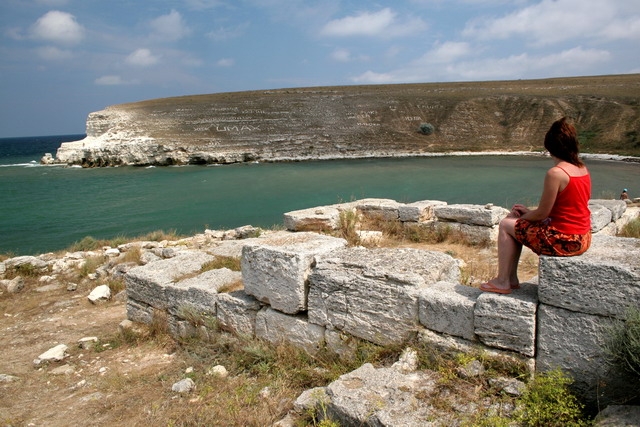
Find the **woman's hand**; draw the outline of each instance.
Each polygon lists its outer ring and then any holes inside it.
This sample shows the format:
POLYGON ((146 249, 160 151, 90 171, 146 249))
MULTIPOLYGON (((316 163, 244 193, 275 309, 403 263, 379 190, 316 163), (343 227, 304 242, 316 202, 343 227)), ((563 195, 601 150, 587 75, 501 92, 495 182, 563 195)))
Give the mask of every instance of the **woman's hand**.
POLYGON ((514 204, 509 215, 509 216, 517 218, 521 217, 523 215, 529 211, 529 209, 525 206, 521 204, 514 204))

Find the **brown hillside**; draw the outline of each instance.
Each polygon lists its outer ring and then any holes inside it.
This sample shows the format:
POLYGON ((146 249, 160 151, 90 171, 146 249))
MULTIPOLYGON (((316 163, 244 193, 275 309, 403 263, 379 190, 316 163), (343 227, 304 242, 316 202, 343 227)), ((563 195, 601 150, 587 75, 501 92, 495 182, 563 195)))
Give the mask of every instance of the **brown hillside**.
MULTIPOLYGON (((625 75, 508 81, 324 87, 272 90, 214 94, 157 99, 111 106, 88 117, 87 135, 112 143, 147 137, 159 146, 152 159, 145 162, 164 163, 158 152, 166 152, 166 163, 225 163, 230 158, 248 160, 295 160, 350 157, 378 157, 456 151, 541 151, 541 139, 552 121, 565 115, 574 119, 579 130, 584 152, 640 156, 640 74, 625 75), (424 122, 433 125, 434 131, 430 136, 418 130, 424 122)), ((106 155, 104 150, 99 153, 82 153, 85 163, 111 164, 115 160, 97 161, 90 156, 106 155)))

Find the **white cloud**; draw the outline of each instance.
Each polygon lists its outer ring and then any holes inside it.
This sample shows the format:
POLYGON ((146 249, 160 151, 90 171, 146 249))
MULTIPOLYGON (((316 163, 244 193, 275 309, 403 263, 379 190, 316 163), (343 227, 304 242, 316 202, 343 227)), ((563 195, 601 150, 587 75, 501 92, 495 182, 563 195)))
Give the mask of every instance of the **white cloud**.
POLYGON ((194 10, 202 10, 214 8, 225 5, 224 1, 218 0, 184 0, 188 7, 194 10))
POLYGON ((44 59, 49 60, 64 60, 73 57, 73 53, 71 51, 53 46, 42 47, 37 49, 38 56, 44 59))
POLYGON ((216 62, 216 65, 220 67, 232 67, 234 64, 235 66, 235 60, 231 58, 222 58, 216 62))
POLYGON ((160 57, 152 54, 150 50, 145 48, 141 48, 131 53, 125 60, 125 62, 131 65, 143 67, 154 65, 159 62, 160 57))
POLYGON ((149 23, 152 30, 152 37, 161 40, 176 41, 189 35, 191 31, 187 26, 183 19, 181 14, 175 10, 172 10, 169 14, 160 16, 149 23))
POLYGON ((206 36, 216 41, 223 41, 233 39, 242 36, 246 31, 249 27, 249 23, 243 23, 233 27, 220 27, 214 30, 207 33, 206 36))
POLYGON ((529 40, 531 44, 542 46, 576 38, 609 39, 637 39, 640 35, 640 10, 628 7, 623 1, 601 0, 544 0, 538 3, 524 7, 514 12, 498 18, 478 18, 467 25, 463 32, 465 36, 483 39, 507 39, 514 36, 519 36, 529 40))
POLYGON ((458 59, 469 55, 472 51, 472 50, 469 44, 465 42, 453 42, 449 41, 438 45, 423 57, 424 60, 429 62, 448 63, 458 59))
POLYGON ((371 84, 430 81, 454 81, 458 80, 475 81, 499 79, 517 79, 527 74, 530 78, 553 76, 588 75, 584 70, 592 66, 607 62, 612 58, 608 51, 595 49, 585 49, 578 47, 559 52, 543 55, 532 55, 525 53, 500 58, 492 57, 445 62, 429 61, 430 55, 426 54, 417 61, 404 67, 385 73, 377 73, 370 70, 352 79, 356 83, 371 84))
POLYGON ((122 79, 119 75, 106 75, 98 78, 93 82, 97 85, 103 85, 108 86, 123 85, 136 84, 136 81, 126 81, 122 79))
POLYGON ((349 62, 352 58, 351 59, 351 54, 349 50, 341 48, 339 48, 334 50, 331 54, 331 58, 336 61, 339 62, 349 62))
POLYGON ((357 36, 373 36, 387 38, 405 36, 418 33, 426 29, 426 24, 418 18, 411 18, 404 21, 398 21, 396 13, 389 8, 386 8, 374 13, 364 12, 356 15, 334 20, 327 23, 322 29, 320 34, 326 36, 340 37, 357 36))
POLYGON ((79 42, 83 39, 85 31, 84 27, 77 22, 75 16, 65 12, 57 11, 50 11, 38 19, 35 24, 31 27, 31 33, 34 38, 40 39, 52 42, 56 42, 70 44, 74 44, 79 42))

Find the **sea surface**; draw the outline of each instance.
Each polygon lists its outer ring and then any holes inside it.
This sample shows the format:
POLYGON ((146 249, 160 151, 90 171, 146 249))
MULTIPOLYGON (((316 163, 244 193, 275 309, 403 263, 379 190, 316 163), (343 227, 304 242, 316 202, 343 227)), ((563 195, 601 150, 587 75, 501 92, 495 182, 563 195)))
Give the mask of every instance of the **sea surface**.
MULTIPOLYGON (((515 203, 537 205, 545 172, 551 165, 550 158, 505 156, 457 156, 274 163, 257 163, 218 166, 83 168, 39 165, 39 160, 46 152, 54 155, 61 142, 83 139, 84 134, 0 139, 0 252, 16 255, 35 254, 63 249, 87 236, 99 239, 108 239, 121 236, 134 237, 158 230, 171 231, 187 235, 201 233, 206 229, 229 229, 248 224, 265 228, 282 224, 283 212, 370 197, 392 199, 405 203, 421 200, 441 200, 450 203, 492 204, 508 207, 515 203)), ((622 188, 629 187, 631 198, 640 195, 640 164, 588 160, 587 164, 592 174, 593 198, 617 198, 622 188)))

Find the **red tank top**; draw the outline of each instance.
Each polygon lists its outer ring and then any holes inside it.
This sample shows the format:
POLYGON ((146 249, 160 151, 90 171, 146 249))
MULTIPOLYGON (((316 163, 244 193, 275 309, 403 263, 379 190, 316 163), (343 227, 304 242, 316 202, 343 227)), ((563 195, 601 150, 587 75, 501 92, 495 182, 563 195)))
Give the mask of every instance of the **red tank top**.
POLYGON ((564 169, 560 168, 569 176, 569 183, 563 190, 558 193, 556 200, 549 216, 551 221, 550 225, 562 233, 571 234, 587 234, 591 228, 590 211, 588 207, 588 203, 591 195, 591 181, 589 173, 583 176, 570 176, 564 169))

